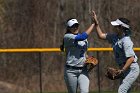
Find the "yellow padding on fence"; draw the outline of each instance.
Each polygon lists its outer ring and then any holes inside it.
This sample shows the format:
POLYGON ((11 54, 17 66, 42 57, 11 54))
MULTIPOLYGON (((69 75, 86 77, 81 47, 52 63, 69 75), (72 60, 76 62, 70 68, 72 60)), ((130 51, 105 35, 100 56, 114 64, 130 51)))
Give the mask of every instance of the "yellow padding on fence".
MULTIPOLYGON (((11 52, 60 52, 60 49, 58 48, 21 48, 17 49, 0 49, 1 54, 2 53, 11 52)), ((112 51, 112 48, 88 48, 88 51, 112 51)), ((140 48, 134 48, 135 51, 140 51, 140 48)))

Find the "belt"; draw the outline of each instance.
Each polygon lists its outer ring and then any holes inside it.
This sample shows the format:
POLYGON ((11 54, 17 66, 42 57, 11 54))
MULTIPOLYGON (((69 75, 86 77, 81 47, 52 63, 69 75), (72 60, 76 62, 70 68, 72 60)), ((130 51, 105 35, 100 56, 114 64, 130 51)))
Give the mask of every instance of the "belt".
POLYGON ((136 62, 131 62, 134 63, 138 63, 136 62))
POLYGON ((76 69, 83 69, 83 67, 78 67, 67 65, 66 66, 67 68, 76 69))

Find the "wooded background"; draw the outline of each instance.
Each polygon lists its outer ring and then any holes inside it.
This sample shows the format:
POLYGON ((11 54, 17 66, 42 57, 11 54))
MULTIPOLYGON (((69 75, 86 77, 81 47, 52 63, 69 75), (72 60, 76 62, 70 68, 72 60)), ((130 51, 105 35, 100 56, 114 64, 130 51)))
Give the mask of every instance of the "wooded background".
MULTIPOLYGON (((139 30, 140 28, 140 0, 0 0, 0 48, 4 49, 9 48, 47 48, 58 47, 61 45, 64 34, 66 32, 65 27, 65 23, 68 18, 75 18, 79 20, 80 26, 80 31, 82 32, 86 30, 91 24, 91 19, 89 15, 89 11, 93 9, 96 13, 98 17, 101 27, 104 32, 113 32, 113 28, 110 23, 111 20, 114 20, 119 17, 124 17, 130 20, 133 29, 131 38, 134 43, 134 47, 140 47, 140 42, 139 44, 140 36, 139 30)), ((38 53, 0 53, 0 92, 3 93, 13 93, 11 92, 22 93, 35 92, 39 91, 39 65, 38 61, 39 61, 38 53)), ((66 91, 66 88, 63 77, 63 72, 65 60, 65 54, 56 52, 51 53, 41 53, 41 59, 43 67, 42 75, 43 81, 43 91, 66 91)), ((112 52, 99 52, 100 68, 100 72, 101 90, 117 90, 119 81, 111 81, 104 77, 104 70, 107 65, 113 66, 117 66, 114 61, 114 57, 112 52)), ((103 40, 100 40, 96 33, 95 29, 88 39, 89 41, 89 47, 111 47, 111 45, 107 42, 103 40)), ((90 75, 90 79, 91 81, 90 86, 90 90, 94 91, 98 90, 97 71, 97 67, 90 75)), ((135 91, 139 90, 140 84, 140 78, 133 85, 133 90, 135 91)), ((89 52, 89 55, 93 55, 97 58, 97 52, 89 52)), ((140 51, 136 53, 139 59, 140 57, 140 51)))

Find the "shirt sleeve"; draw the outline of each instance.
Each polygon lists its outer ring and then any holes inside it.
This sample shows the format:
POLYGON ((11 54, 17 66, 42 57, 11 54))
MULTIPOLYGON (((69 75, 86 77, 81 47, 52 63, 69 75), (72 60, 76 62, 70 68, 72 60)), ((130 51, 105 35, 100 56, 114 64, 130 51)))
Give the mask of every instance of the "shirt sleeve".
POLYGON ((127 57, 135 56, 135 54, 133 48, 133 43, 130 38, 127 37, 127 39, 126 37, 123 43, 123 45, 126 58, 127 57))
POLYGON ((77 41, 82 41, 87 39, 88 37, 87 33, 85 32, 82 33, 77 35, 71 34, 67 34, 63 37, 66 39, 77 41))
POLYGON ((84 40, 88 38, 88 36, 86 32, 81 33, 83 34, 79 34, 75 37, 75 41, 80 41, 84 40))
POLYGON ((109 43, 112 43, 113 41, 113 36, 115 35, 107 33, 106 34, 106 41, 107 39, 109 43))

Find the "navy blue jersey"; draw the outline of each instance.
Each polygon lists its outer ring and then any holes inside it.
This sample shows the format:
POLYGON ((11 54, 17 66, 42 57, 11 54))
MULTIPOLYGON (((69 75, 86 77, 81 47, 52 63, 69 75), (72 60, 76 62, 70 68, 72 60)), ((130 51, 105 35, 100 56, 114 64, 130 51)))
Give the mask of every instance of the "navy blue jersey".
POLYGON ((134 58, 135 63, 137 61, 137 57, 134 52, 133 49, 133 42, 132 42, 130 37, 129 36, 125 36, 120 39, 116 34, 108 34, 107 33, 106 38, 109 42, 110 43, 112 44, 113 49, 115 57, 115 59, 118 65, 120 65, 125 64, 125 63, 129 57, 130 57, 134 56, 135 60, 134 58))

